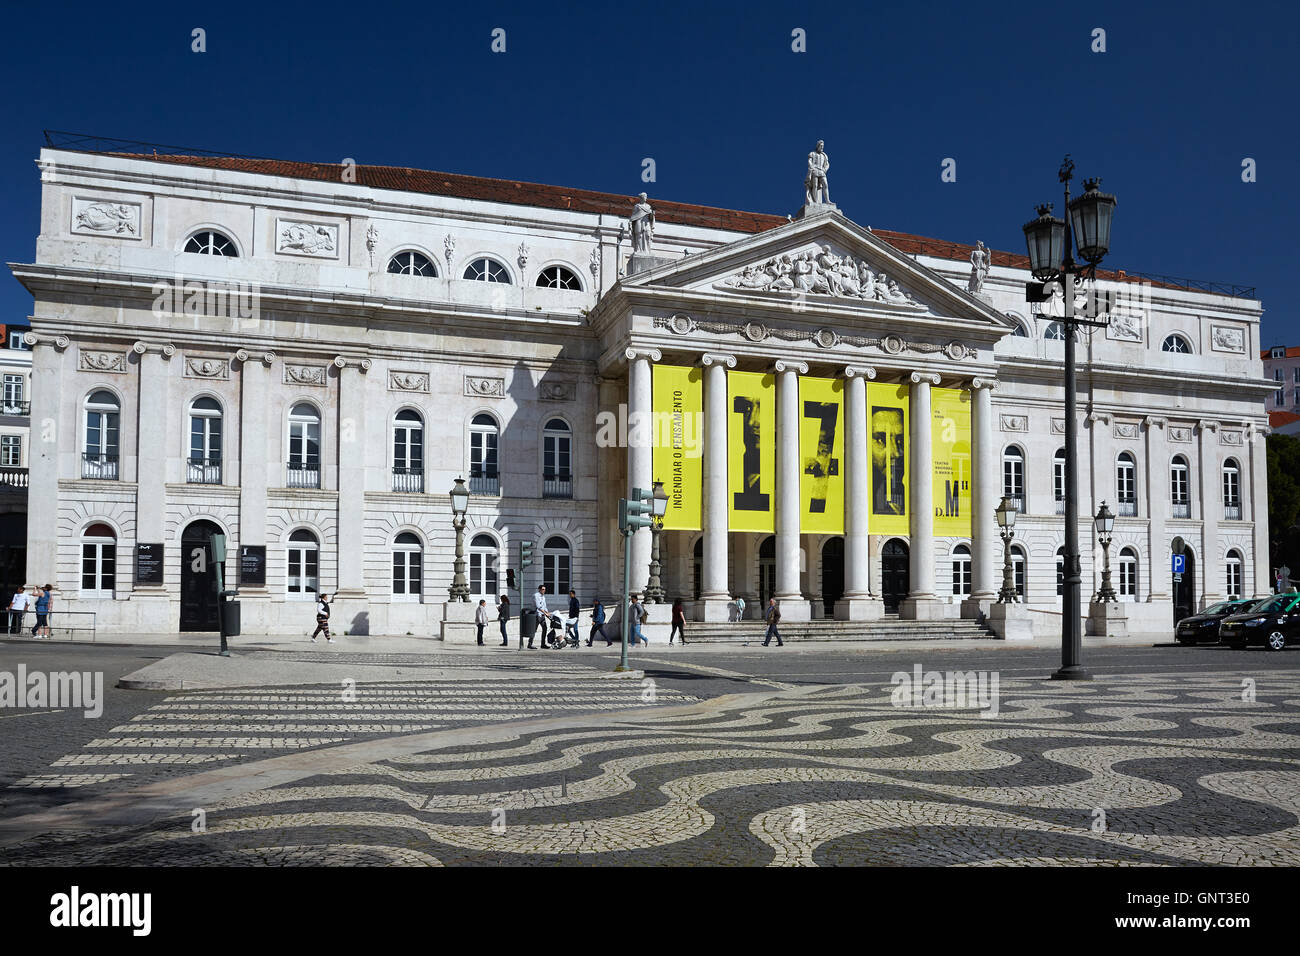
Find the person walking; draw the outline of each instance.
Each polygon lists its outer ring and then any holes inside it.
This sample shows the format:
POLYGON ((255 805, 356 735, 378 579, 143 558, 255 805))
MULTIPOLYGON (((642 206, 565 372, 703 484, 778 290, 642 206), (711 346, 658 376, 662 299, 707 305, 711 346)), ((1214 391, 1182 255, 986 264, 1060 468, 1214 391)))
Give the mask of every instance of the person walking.
POLYGON ((775 598, 770 598, 766 616, 768 627, 765 639, 763 643, 764 647, 768 646, 772 638, 776 638, 778 648, 784 645, 778 629, 778 625, 781 615, 775 598))
POLYGON ((736 612, 736 616, 735 620, 739 622, 743 620, 745 608, 745 602, 742 597, 738 596, 735 602, 736 612))
POLYGON ((508 646, 507 627, 510 617, 510 603, 507 594, 501 594, 498 609, 498 619, 502 641, 501 646, 508 646))
POLYGON ((580 642, 577 628, 580 615, 580 603, 576 596, 575 590, 569 589, 568 616, 565 625, 565 639, 574 646, 578 646, 580 642))
POLYGON ((684 612, 684 605, 682 599, 678 597, 675 601, 672 608, 670 637, 669 645, 673 645, 673 639, 674 635, 680 634, 681 638, 681 643, 684 647, 687 643, 684 636, 684 625, 685 621, 684 612))
POLYGON ((35 589, 35 606, 36 622, 31 632, 35 639, 50 639, 50 633, 48 623, 48 617, 52 601, 51 585, 47 584, 42 588, 35 589))
POLYGON ((24 586, 20 586, 12 596, 8 609, 9 613, 8 633, 17 634, 21 632, 23 616, 29 605, 29 597, 24 586))
POLYGON ((648 614, 640 603, 636 594, 631 594, 629 608, 629 643, 634 647, 638 642, 648 646, 648 640, 643 636, 642 626, 648 619, 648 614))
POLYGON ((535 628, 529 635, 528 649, 535 649, 534 640, 538 628, 542 633, 542 647, 546 648, 546 631, 549 620, 549 615, 545 598, 546 590, 546 585, 540 585, 534 595, 534 602, 537 620, 535 628))
POLYGON ((475 616, 475 621, 477 632, 477 642, 478 646, 484 646, 484 635, 485 629, 488 623, 488 614, 485 599, 480 599, 475 616))
POLYGON ((607 647, 612 645, 612 640, 605 631, 606 615, 605 610, 601 602, 598 600, 594 602, 592 613, 592 623, 587 643, 588 647, 592 646, 594 638, 598 633, 605 640, 607 647))
POLYGON ((327 643, 333 643, 329 629, 330 607, 329 594, 321 593, 316 606, 316 618, 317 626, 311 637, 311 642, 316 642, 317 635, 323 633, 327 643))

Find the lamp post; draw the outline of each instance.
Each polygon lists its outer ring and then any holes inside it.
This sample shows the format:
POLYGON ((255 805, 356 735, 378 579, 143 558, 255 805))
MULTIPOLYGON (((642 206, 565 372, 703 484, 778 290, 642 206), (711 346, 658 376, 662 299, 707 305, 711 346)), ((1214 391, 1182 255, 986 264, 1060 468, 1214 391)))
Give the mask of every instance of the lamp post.
POLYGON ((652 522, 650 526, 652 541, 651 562, 649 568, 649 576, 645 593, 646 603, 665 604, 665 591, 661 583, 660 537, 663 527, 663 520, 666 513, 667 496, 660 481, 654 481, 651 501, 652 509, 652 522))
POLYGON ((453 582, 449 590, 449 594, 451 602, 467 602, 469 598, 469 588, 465 573, 464 531, 467 522, 466 515, 469 493, 462 477, 458 477, 449 493, 453 515, 452 526, 456 533, 454 573, 453 582))
POLYGON ((1103 568, 1101 580, 1101 586, 1094 596, 1093 603, 1108 603, 1117 602, 1117 596, 1112 586, 1109 558, 1109 548, 1112 541, 1112 534, 1115 520, 1115 516, 1108 508, 1104 499, 1094 519, 1096 530, 1103 553, 1103 568))
POLYGON ((1108 324, 1075 317, 1075 284, 1077 278, 1095 279, 1096 266, 1109 251, 1111 226, 1116 201, 1115 196, 1099 192, 1099 179, 1084 180, 1084 194, 1071 201, 1069 184, 1073 177, 1074 164, 1067 155, 1058 173, 1072 229, 1067 229, 1065 221, 1051 215, 1051 204, 1037 206, 1038 218, 1023 225, 1032 275, 1040 281, 1026 285, 1026 301, 1047 301, 1058 287, 1063 291, 1065 368, 1065 541, 1063 596, 1062 667, 1051 675, 1053 679, 1091 679, 1091 674, 1081 665, 1081 574, 1078 537, 1077 448, 1077 390, 1074 334, 1078 326, 1103 327, 1108 324), (1072 238, 1084 263, 1075 263, 1072 252, 1072 238))
POLYGON ((1014 537, 1014 528, 1017 512, 1015 505, 1009 497, 1004 496, 995 512, 1004 547, 1003 583, 995 603, 1004 604, 1019 603, 1019 595, 1015 586, 1013 565, 1011 555, 1011 542, 1014 537))

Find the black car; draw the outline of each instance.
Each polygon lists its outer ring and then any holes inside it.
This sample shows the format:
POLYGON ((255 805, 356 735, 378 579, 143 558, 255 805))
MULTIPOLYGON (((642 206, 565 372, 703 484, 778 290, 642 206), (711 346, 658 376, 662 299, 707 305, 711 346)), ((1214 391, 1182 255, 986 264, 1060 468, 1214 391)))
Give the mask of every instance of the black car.
POLYGON ((1244 612, 1230 615, 1220 623, 1220 641, 1235 648, 1243 648, 1250 645, 1262 645, 1273 651, 1281 651, 1290 643, 1300 643, 1300 593, 1287 593, 1259 601, 1244 612))
POLYGON ((1254 599, 1234 599, 1213 604, 1197 614, 1178 620, 1175 630, 1175 638, 1179 644, 1188 645, 1200 643, 1219 643, 1219 625, 1224 618, 1230 615, 1243 612, 1260 602, 1254 599))

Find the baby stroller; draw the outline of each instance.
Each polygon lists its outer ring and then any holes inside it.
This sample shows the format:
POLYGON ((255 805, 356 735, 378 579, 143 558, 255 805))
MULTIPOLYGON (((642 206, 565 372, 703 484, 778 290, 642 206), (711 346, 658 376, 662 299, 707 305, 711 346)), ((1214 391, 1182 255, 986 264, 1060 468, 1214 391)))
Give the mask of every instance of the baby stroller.
POLYGON ((576 627, 577 621, 573 619, 566 620, 559 612, 549 612, 549 629, 545 642, 545 646, 555 649, 579 645, 576 627))

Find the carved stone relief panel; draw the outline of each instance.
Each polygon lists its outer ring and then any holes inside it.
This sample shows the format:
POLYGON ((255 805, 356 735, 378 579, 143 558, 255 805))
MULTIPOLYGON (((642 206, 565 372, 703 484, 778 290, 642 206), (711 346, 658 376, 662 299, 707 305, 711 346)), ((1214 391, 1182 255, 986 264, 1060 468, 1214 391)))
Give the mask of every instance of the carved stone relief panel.
POLYGON ((338 258, 338 242, 339 228, 338 224, 327 224, 301 221, 279 218, 276 222, 276 253, 334 259, 338 258))
POLYGON ((326 376, 326 368, 321 366, 293 365, 286 363, 284 367, 284 383, 289 384, 316 386, 323 386, 327 385, 326 376))
POLYGON ((81 350, 79 354, 78 368, 81 370, 103 372, 122 373, 126 372, 124 353, 81 350))
POLYGON ((1010 432, 1027 432, 1029 429, 1028 417, 1023 415, 1016 415, 1004 414, 1000 416, 1000 430, 1010 432))
POLYGON ((400 391, 429 392, 429 374, 422 372, 408 372, 391 370, 389 374, 389 389, 400 391))
POLYGON ((465 376, 464 382, 466 395, 471 396, 490 398, 505 398, 504 378, 473 376, 465 376))
POLYGON ((1139 437, 1140 433, 1140 424, 1137 422, 1116 422, 1114 425, 1114 438, 1135 439, 1139 437))
POLYGON ((132 202, 102 201, 74 198, 72 202, 71 232, 79 234, 96 235, 137 240, 141 238, 141 204, 132 202))
POLYGON ((1211 348, 1216 351, 1239 353, 1245 353, 1245 330, 1241 328, 1232 326, 1214 325, 1212 329, 1211 340, 1211 348))

